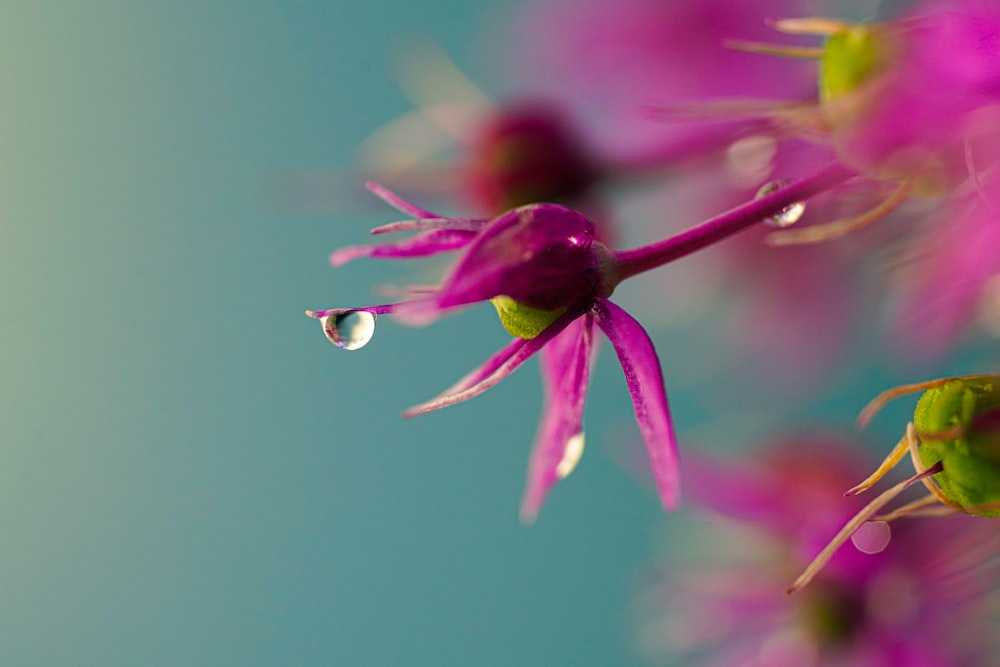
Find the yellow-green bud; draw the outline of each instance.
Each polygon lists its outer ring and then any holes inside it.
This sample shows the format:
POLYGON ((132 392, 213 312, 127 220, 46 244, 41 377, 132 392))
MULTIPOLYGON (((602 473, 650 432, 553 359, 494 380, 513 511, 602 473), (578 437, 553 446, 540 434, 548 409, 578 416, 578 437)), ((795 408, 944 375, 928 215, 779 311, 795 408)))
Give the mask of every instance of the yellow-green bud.
POLYGON ((521 304, 506 296, 499 296, 489 300, 495 307, 504 328, 513 336, 524 339, 531 339, 537 336, 561 315, 566 311, 566 307, 553 310, 545 310, 534 308, 521 304))
POLYGON ((918 403, 914 417, 914 424, 918 433, 922 434, 919 450, 920 459, 927 468, 942 461, 943 471, 934 476, 944 496, 974 515, 1000 517, 1000 433, 993 428, 977 429, 970 426, 975 418, 989 411, 1000 409, 1000 376, 981 376, 969 379, 958 379, 925 392, 918 403), (952 439, 931 440, 925 436, 956 430, 964 432, 952 439))
POLYGON ((821 103, 827 103, 844 94, 852 92, 862 84, 874 68, 879 56, 873 30, 863 25, 857 25, 834 32, 825 43, 819 67, 819 94, 821 103))

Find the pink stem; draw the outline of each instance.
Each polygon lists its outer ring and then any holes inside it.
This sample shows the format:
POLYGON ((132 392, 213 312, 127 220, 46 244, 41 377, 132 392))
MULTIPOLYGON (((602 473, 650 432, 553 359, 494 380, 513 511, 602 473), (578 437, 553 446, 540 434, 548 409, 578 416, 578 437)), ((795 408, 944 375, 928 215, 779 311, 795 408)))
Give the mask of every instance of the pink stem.
POLYGON ((787 207, 830 189, 855 175, 854 171, 837 161, 827 165, 814 174, 781 188, 774 193, 746 203, 667 239, 635 249, 612 253, 618 280, 622 280, 658 267, 699 250, 753 225, 770 216, 778 214, 787 207))

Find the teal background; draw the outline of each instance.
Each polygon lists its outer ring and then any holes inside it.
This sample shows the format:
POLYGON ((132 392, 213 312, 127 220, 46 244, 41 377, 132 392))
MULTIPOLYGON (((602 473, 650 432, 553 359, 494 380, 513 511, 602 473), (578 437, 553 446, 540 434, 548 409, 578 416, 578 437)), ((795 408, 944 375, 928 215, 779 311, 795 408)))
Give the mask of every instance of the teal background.
MULTIPOLYGON (((398 417, 404 408, 437 393, 506 342, 487 305, 418 331, 382 319, 374 342, 355 354, 332 349, 302 309, 376 302, 371 285, 404 282, 418 273, 411 267, 362 262, 334 271, 325 259, 332 248, 362 241, 369 227, 394 219, 392 212, 369 201, 350 169, 356 144, 377 126, 410 108, 388 74, 390 57, 417 36, 436 41, 469 70, 489 80, 491 8, 453 0, 433 4, 390 2, 5 2, 0 17, 0 300, 4 307, 0 415, 0 663, 11 665, 637 665, 629 607, 635 573, 650 557, 654 531, 683 544, 679 517, 664 517, 651 490, 627 471, 635 435, 627 392, 608 348, 597 366, 588 405, 588 450, 578 471, 554 493, 536 526, 520 526, 516 511, 541 397, 535 369, 527 368, 471 403, 409 422, 398 417), (283 184, 298 172, 334 172, 329 187, 341 209, 306 213, 287 198, 283 184)), ((702 387, 691 336, 658 338, 679 426, 689 432, 711 423, 746 391, 737 381, 702 387)), ((848 423, 870 392, 893 378, 893 368, 876 366, 862 374, 831 379, 832 400, 815 414, 831 422, 848 423)), ((746 443, 754 430, 746 427, 727 444, 746 443)), ((792 404, 771 414, 776 421, 800 410, 792 404)), ((665 278, 682 276, 683 264, 664 270, 665 278)))
MULTIPOLYGON (((517 522, 517 506, 540 395, 534 368, 522 372, 478 402, 409 423, 398 417, 403 408, 437 393, 505 341, 489 311, 477 310, 431 329, 410 331, 386 321, 368 349, 348 355, 332 348, 302 309, 376 300, 369 285, 406 277, 408 270, 363 263, 334 272, 325 261, 330 249, 359 240, 394 214, 378 205, 356 215, 302 215, 273 194, 285 174, 304 170, 347 170, 357 143, 377 125, 410 108, 388 74, 390 57, 409 39, 430 36, 461 60, 474 52, 485 9, 456 0, 434 4, 387 2, 6 2, 0 18, 0 302, 4 303, 0 435, 0 662, 10 665, 468 665, 627 664, 629 629, 624 613, 631 570, 646 558, 646 527, 659 510, 654 498, 593 447, 575 480, 530 530, 517 522)), ((338 184, 353 197, 347 210, 364 211, 368 200, 359 184, 338 184)), ((628 402, 619 379, 611 408, 628 418, 628 402)))

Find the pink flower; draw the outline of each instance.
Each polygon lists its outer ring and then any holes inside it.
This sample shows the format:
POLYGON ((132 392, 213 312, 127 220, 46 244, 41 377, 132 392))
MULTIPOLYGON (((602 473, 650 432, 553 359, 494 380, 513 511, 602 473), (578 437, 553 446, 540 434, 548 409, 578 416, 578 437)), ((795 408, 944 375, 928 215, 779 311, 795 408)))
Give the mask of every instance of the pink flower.
MULTIPOLYGON (((877 183, 892 187, 878 203, 865 212, 829 222, 778 232, 769 241, 776 246, 823 241, 867 226, 887 216, 915 196, 954 193, 956 187, 969 184, 979 189, 978 175, 1000 162, 1000 81, 994 65, 1000 55, 1000 6, 984 0, 945 0, 928 4, 912 14, 886 22, 853 24, 832 19, 783 19, 774 24, 781 32, 824 37, 822 46, 789 46, 745 43, 740 48, 796 58, 815 58, 819 63, 816 101, 803 104, 785 99, 749 101, 705 102, 704 112, 769 119, 778 135, 799 137, 830 145, 841 162, 877 183)), ((789 64, 788 75, 799 70, 789 64)))
POLYGON ((515 336, 511 343, 438 397, 405 411, 409 417, 471 399, 502 380, 540 350, 547 401, 531 461, 521 513, 525 521, 533 521, 552 486, 568 473, 582 446, 583 409, 594 342, 595 323, 612 342, 623 368, 662 503, 668 510, 676 505, 678 490, 676 445, 658 358, 648 335, 630 315, 607 299, 618 280, 616 257, 594 238, 594 224, 575 211, 555 204, 535 204, 514 209, 491 220, 442 218, 412 205, 375 186, 376 195, 418 219, 378 230, 423 229, 410 241, 389 245, 347 248, 333 254, 334 265, 360 256, 405 257, 462 249, 462 253, 439 287, 426 297, 411 302, 358 309, 336 309, 307 313, 320 319, 329 338, 337 335, 337 319, 359 311, 374 315, 395 312, 412 322, 427 322, 452 309, 488 300, 493 301, 507 330, 515 336))
POLYGON ((697 502, 728 520, 714 542, 715 558, 686 566, 679 574, 655 577, 649 589, 641 592, 642 625, 639 638, 645 651, 658 659, 683 654, 699 658, 687 664, 759 667, 835 667, 889 665, 904 667, 986 667, 997 653, 987 594, 996 584, 1000 541, 986 522, 966 519, 933 526, 918 522, 893 524, 890 543, 862 544, 872 554, 848 546, 810 587, 790 597, 783 593, 791 574, 820 547, 814 539, 851 514, 857 501, 843 498, 843 489, 867 469, 859 446, 843 437, 814 433, 784 438, 758 450, 748 465, 738 466, 703 460, 687 463, 690 486, 697 502))
POLYGON ((418 233, 404 242, 344 248, 330 256, 334 266, 358 257, 401 258, 462 251, 440 285, 411 302, 306 312, 319 319, 328 338, 340 347, 355 349, 367 342, 367 338, 345 338, 345 325, 363 317, 373 328, 375 315, 393 313, 411 323, 427 323, 452 310, 484 301, 492 301, 505 328, 515 337, 511 343, 438 397, 406 411, 408 417, 466 401, 493 386, 541 350, 546 400, 542 423, 532 456, 522 512, 527 521, 535 517, 551 487, 568 472, 582 445, 582 415, 596 324, 610 340, 622 365, 661 501, 666 508, 675 506, 678 492, 676 449, 658 357, 646 332, 632 317, 608 299, 619 282, 701 249, 850 177, 852 173, 836 165, 663 241, 632 250, 614 252, 595 239, 594 224, 577 212, 557 204, 535 204, 519 207, 491 219, 444 218, 409 203, 376 185, 370 188, 390 204, 417 218, 377 228, 376 233, 412 230, 418 233))

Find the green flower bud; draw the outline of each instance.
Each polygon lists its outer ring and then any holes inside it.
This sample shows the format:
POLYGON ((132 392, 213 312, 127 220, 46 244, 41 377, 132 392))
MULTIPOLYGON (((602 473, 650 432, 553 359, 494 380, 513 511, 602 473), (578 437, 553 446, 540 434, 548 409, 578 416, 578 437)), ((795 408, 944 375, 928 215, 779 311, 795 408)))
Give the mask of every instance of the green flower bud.
POLYGON ((554 310, 545 310, 531 307, 521 304, 506 296, 500 296, 490 299, 497 311, 502 324, 509 333, 517 338, 531 339, 536 337, 566 311, 566 307, 559 308, 554 310))
POLYGON ((819 94, 821 103, 825 104, 838 97, 856 90, 865 80, 874 68, 879 56, 873 30, 863 25, 857 25, 834 32, 825 43, 819 65, 819 94))
POLYGON ((922 462, 928 468, 940 461, 943 465, 943 471, 933 476, 944 496, 971 514, 994 517, 1000 516, 1000 432, 993 428, 976 429, 972 421, 989 411, 1000 409, 1000 376, 980 376, 971 378, 957 379, 925 392, 919 401, 915 411, 914 424, 921 437, 918 451, 922 462), (932 439, 935 435, 950 432, 941 439, 932 439))

